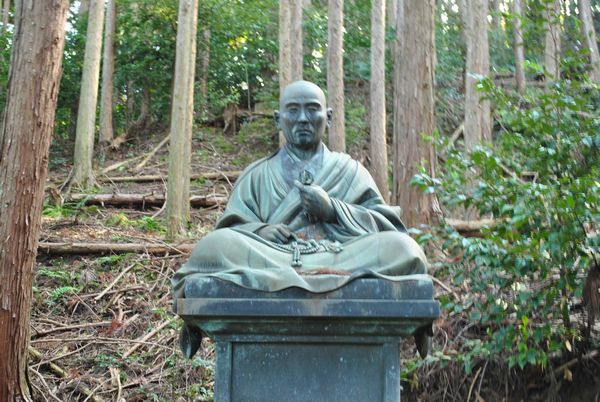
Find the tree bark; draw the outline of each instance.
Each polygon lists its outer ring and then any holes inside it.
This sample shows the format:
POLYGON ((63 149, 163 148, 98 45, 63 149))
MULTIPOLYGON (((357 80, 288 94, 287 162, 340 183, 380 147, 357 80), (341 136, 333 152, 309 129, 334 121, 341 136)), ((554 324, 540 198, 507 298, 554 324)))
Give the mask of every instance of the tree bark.
POLYGON ((343 0, 329 0, 328 15, 328 34, 327 57, 327 85, 329 105, 333 110, 332 122, 329 128, 329 147, 334 151, 345 152, 345 118, 344 95, 344 90, 343 49, 343 0))
POLYGON ((103 153, 114 137, 113 116, 114 86, 114 72, 115 64, 114 41, 116 18, 116 7, 115 0, 108 0, 105 25, 104 50, 103 58, 102 79, 100 110, 100 130, 99 137, 100 147, 103 153))
POLYGON ((77 121, 72 184, 88 187, 93 184, 92 164, 97 102, 102 40, 102 35, 104 15, 104 1, 91 1, 90 6, 86 38, 86 43, 77 121))
POLYGON ((9 0, 4 0, 3 5, 3 9, 2 28, 2 32, 6 32, 9 22, 9 13, 11 1, 9 0))
POLYGON ((491 28, 500 35, 502 28, 500 12, 500 6, 501 0, 489 0, 489 5, 492 22, 491 20, 491 28))
POLYGON ((304 56, 303 47, 303 10, 304 4, 303 0, 291 0, 291 7, 290 28, 289 32, 290 38, 290 42, 293 46, 295 51, 291 52, 291 80, 292 82, 303 79, 303 60, 304 56))
MULTIPOLYGON (((136 120, 129 124, 127 135, 128 137, 133 136, 139 137, 141 134, 145 133, 149 126, 151 121, 151 93, 148 84, 144 83, 142 89, 139 114, 136 120)), ((133 114, 133 110, 135 106, 134 98, 132 93, 131 104, 129 104, 129 96, 127 106, 131 108, 131 114, 133 114)))
POLYGON ((388 1, 386 14, 388 26, 394 29, 396 29, 397 8, 398 8, 398 0, 386 0, 388 1))
POLYGON ((194 79, 196 52, 196 38, 198 7, 198 0, 180 0, 179 4, 177 38, 177 43, 171 124, 167 197, 167 229, 169 238, 173 238, 183 231, 189 219, 189 182, 191 154, 191 137, 193 121, 193 109, 194 79))
POLYGON ((547 4, 544 12, 546 33, 545 34, 544 63, 545 68, 550 77, 545 77, 549 80, 556 80, 560 79, 560 63, 561 41, 561 27, 560 22, 561 4, 561 0, 555 0, 548 4, 547 4))
POLYGON ((31 400, 27 377, 27 351, 29 340, 29 323, 35 262, 41 218, 44 189, 47 173, 49 146, 54 127, 54 121, 63 52, 68 0, 44 1, 25 0, 17 2, 15 13, 15 28, 4 118, 0 134, 0 354, 0 401, 31 400))
POLYGON ((470 150, 483 141, 491 141, 491 122, 490 101, 484 99, 482 94, 476 90, 478 81, 489 76, 489 52, 487 18, 488 11, 487 6, 487 0, 468 0, 467 52, 465 84, 465 121, 464 136, 466 149, 470 150))
POLYGON ((457 0, 457 5, 462 26, 462 29, 460 30, 461 38, 464 44, 464 49, 468 48, 468 43, 469 37, 467 33, 469 24, 468 21, 469 17, 467 0, 457 0))
POLYGON ((371 29, 371 69, 370 92, 370 116, 371 162, 370 167, 371 173, 384 199, 388 202, 389 198, 386 134, 385 83, 385 0, 372 0, 371 29))
POLYGON ((90 4, 91 0, 80 0, 80 6, 78 12, 79 15, 81 16, 88 13, 90 8, 90 4))
MULTIPOLYGON (((397 27, 397 23, 398 5, 399 0, 388 0, 387 11, 386 9, 387 22, 388 26, 395 31, 397 27)), ((390 41, 388 45, 389 49, 389 53, 392 60, 395 60, 395 54, 396 46, 395 41, 390 41)))
POLYGON ((526 82, 524 64, 525 64, 524 47, 522 28, 521 26, 523 13, 522 4, 522 0, 513 0, 513 13, 514 17, 513 22, 514 46, 515 64, 515 71, 516 89, 519 94, 523 94, 525 90, 526 82))
POLYGON ((200 93, 200 117, 202 121, 208 118, 208 85, 210 61, 210 44, 211 32, 206 22, 202 29, 202 35, 204 44, 201 56, 201 73, 199 89, 200 93))
POLYGON ((582 23, 582 28, 586 47, 588 50, 591 64, 590 75, 590 79, 594 82, 600 82, 600 54, 597 43, 593 17, 592 15, 592 11, 589 0, 579 0, 578 3, 579 13, 582 23))
MULTIPOLYGON (((291 5, 290 1, 280 1, 279 4, 278 29, 279 53, 279 68, 278 72, 279 78, 280 99, 282 98, 285 87, 292 82, 291 39, 290 35, 289 35, 291 23, 291 5)), ((279 145, 282 146, 285 144, 285 138, 281 130, 279 133, 279 145)))
POLYGON ((424 141, 422 134, 430 135, 434 129, 434 82, 435 62, 434 27, 435 0, 401 0, 399 7, 397 21, 397 48, 394 65, 394 162, 393 202, 401 207, 403 212, 403 220, 409 227, 421 223, 430 223, 435 219, 434 210, 435 199, 430 195, 424 194, 415 187, 410 185, 411 178, 419 171, 419 167, 424 164, 429 174, 433 176, 435 169, 435 153, 432 145, 424 141))

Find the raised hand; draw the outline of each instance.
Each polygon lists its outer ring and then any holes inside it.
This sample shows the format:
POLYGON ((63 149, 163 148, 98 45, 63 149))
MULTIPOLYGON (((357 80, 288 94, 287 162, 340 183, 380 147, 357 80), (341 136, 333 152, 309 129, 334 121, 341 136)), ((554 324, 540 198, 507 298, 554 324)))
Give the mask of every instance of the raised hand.
POLYGON ((258 230, 257 234, 266 240, 276 243, 284 244, 289 242, 289 241, 292 236, 292 234, 288 226, 284 224, 277 224, 275 225, 268 225, 258 230))
POLYGON ((296 180, 294 184, 299 191, 303 207, 308 214, 315 217, 322 222, 333 222, 335 219, 335 212, 330 198, 326 191, 321 187, 315 184, 305 185, 296 180))

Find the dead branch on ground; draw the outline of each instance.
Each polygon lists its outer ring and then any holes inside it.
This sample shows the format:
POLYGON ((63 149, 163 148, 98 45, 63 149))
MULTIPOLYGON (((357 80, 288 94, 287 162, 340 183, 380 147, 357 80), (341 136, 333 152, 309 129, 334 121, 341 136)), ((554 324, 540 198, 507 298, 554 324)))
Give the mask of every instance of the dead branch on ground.
MULTIPOLYGON (((143 175, 141 176, 115 176, 99 178, 98 180, 104 182, 145 182, 162 181, 167 179, 167 175, 143 175)), ((224 171, 222 172, 206 172, 190 175, 190 180, 202 179, 213 180, 218 180, 222 179, 235 181, 240 175, 242 171, 224 171)))
POLYGON ((49 254, 96 254, 119 253, 136 253, 159 254, 187 254, 191 252, 195 244, 188 243, 173 245, 159 245, 151 243, 82 243, 73 242, 71 243, 66 242, 39 242, 38 247, 38 252, 49 254))
POLYGON ((162 141, 154 148, 148 153, 146 155, 140 163, 133 168, 133 172, 137 172, 141 171, 151 158, 169 141, 170 137, 170 133, 168 133, 162 141))
MULTIPOLYGON (((166 194, 155 194, 151 193, 145 194, 93 194, 93 195, 78 193, 74 193, 68 199, 68 201, 75 202, 81 202, 86 205, 99 205, 103 206, 107 205, 120 206, 126 205, 133 206, 137 206, 143 209, 152 206, 162 206, 166 200, 166 194)), ((213 207, 226 204, 227 198, 223 196, 192 196, 190 199, 190 206, 195 207, 213 207)))
POLYGON ((142 345, 148 343, 146 342, 168 325, 174 321, 174 319, 170 319, 165 321, 149 333, 135 340, 136 344, 135 344, 123 354, 122 358, 125 359, 138 349, 142 345))
MULTIPOLYGON (((91 390, 80 382, 75 384, 75 388, 79 390, 91 400, 97 402, 103 402, 104 400, 98 396, 94 395, 94 391, 91 390)), ((53 363, 49 362, 48 367, 52 372, 61 378, 68 378, 68 373, 64 371, 61 367, 53 363)), ((43 356, 41 352, 30 346, 29 349, 29 354, 36 358, 41 361, 43 356)))

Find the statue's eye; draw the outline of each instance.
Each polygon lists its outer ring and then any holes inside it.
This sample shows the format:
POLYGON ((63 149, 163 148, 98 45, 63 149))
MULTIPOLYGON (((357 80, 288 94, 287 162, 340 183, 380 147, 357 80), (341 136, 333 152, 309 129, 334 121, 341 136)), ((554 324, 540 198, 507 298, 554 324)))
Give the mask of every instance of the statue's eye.
POLYGON ((288 113, 292 114, 296 114, 298 112, 298 108, 294 107, 288 109, 288 113))
POLYGON ((312 113, 317 113, 319 110, 319 108, 315 106, 309 106, 308 109, 309 112, 312 113))

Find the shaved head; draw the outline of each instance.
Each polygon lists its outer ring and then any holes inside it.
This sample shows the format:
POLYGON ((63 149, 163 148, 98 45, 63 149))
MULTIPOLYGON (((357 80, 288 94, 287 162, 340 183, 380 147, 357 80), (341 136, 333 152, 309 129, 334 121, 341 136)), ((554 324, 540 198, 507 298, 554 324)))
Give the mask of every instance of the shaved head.
POLYGON ((312 82, 306 81, 300 80, 302 81, 296 81, 286 86, 281 97, 280 102, 280 109, 283 109, 287 101, 294 99, 300 96, 309 97, 315 97, 321 104, 324 109, 326 108, 326 100, 325 95, 321 88, 312 82))
POLYGON ((323 135, 331 120, 332 111, 326 107, 326 100, 323 92, 316 84, 306 81, 296 81, 287 86, 283 92, 280 101, 280 110, 274 112, 277 128, 282 131, 286 139, 286 147, 298 155, 302 153, 308 157, 318 149, 323 135))

